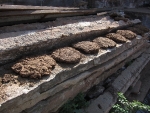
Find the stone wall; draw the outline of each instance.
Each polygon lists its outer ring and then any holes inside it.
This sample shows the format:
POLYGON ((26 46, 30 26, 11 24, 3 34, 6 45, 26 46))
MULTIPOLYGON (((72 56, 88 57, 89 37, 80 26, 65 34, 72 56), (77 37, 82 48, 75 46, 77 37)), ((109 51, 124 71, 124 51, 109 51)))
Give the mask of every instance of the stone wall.
POLYGON ((85 1, 89 2, 88 6, 91 7, 103 8, 104 7, 131 7, 129 8, 134 7, 136 7, 141 6, 141 5, 150 3, 150 1, 148 0, 4 0, 0 1, 1 4, 7 4, 22 5, 31 5, 46 6, 57 6, 70 7, 74 7, 78 6, 78 5, 81 1, 85 1))

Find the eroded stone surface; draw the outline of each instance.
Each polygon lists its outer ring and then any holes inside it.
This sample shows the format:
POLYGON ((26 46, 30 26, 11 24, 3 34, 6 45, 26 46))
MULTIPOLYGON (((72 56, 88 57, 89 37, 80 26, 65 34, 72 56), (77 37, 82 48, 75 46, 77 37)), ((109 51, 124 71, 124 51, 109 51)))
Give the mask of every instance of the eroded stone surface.
POLYGON ((114 20, 117 21, 123 20, 125 22, 129 21, 128 20, 128 18, 120 17, 115 17, 114 20))
POLYGON ((134 37, 135 39, 137 35, 131 31, 129 30, 117 30, 117 32, 116 33, 121 35, 130 40, 134 39, 134 37))
POLYGON ((80 61, 81 57, 81 53, 78 51, 70 47, 66 47, 58 49, 52 53, 52 56, 56 61, 66 63, 78 63, 80 61))
POLYGON ((41 78, 42 76, 49 75, 50 75, 52 68, 53 70, 56 64, 55 60, 51 57, 47 55, 44 55, 42 56, 30 58, 27 58, 20 61, 14 65, 13 64, 12 68, 15 72, 20 74, 20 76, 25 77, 36 78, 34 79, 41 78))
POLYGON ((110 39, 111 39, 116 42, 119 43, 124 43, 128 40, 127 39, 119 34, 114 33, 110 33, 105 36, 110 39))
POLYGON ((104 49, 108 48, 112 48, 116 46, 116 42, 113 41, 113 40, 103 37, 99 37, 93 40, 93 41, 99 45, 101 49, 102 48, 104 49))
POLYGON ((97 43, 88 41, 81 41, 83 42, 79 42, 73 45, 73 47, 79 50, 85 52, 83 53, 88 53, 91 54, 89 53, 93 54, 98 53, 99 49, 99 47, 97 43))

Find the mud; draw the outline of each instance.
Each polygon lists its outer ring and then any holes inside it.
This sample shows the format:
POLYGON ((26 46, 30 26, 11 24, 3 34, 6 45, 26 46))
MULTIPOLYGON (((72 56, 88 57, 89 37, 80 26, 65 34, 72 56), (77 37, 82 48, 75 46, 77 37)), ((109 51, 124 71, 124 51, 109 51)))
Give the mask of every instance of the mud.
POLYGON ((137 35, 133 32, 129 30, 117 30, 117 32, 116 33, 121 35, 130 40, 134 39, 134 37, 135 39, 137 35))
POLYGON ((99 45, 97 43, 88 41, 81 41, 83 42, 79 42, 73 45, 74 48, 81 51, 85 53, 92 54, 98 53, 99 49, 99 45))
POLYGON ((34 57, 30 58, 28 58, 21 60, 17 63, 12 66, 12 69, 22 77, 27 77, 36 79, 41 78, 41 77, 46 75, 50 75, 52 70, 53 70, 56 64, 55 60, 51 57, 47 55, 43 55, 43 56, 34 57))
POLYGON ((93 40, 93 41, 97 43, 100 47, 101 48, 103 49, 112 48, 116 46, 116 42, 113 41, 113 40, 103 37, 99 37, 93 40))
POLYGON ((110 33, 105 36, 110 39, 111 39, 117 43, 124 43, 128 40, 127 39, 119 34, 114 33, 110 33))
POLYGON ((81 57, 81 53, 78 51, 70 47, 66 47, 58 49, 52 53, 52 56, 56 61, 64 63, 76 63, 80 62, 81 57))

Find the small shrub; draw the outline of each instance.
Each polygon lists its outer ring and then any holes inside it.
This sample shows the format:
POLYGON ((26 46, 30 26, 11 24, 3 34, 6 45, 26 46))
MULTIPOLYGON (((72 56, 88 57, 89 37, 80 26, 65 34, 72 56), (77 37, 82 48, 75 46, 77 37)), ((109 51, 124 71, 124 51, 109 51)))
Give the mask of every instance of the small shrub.
POLYGON ((134 113, 138 110, 143 110, 150 111, 150 106, 140 103, 142 102, 137 101, 129 102, 125 97, 123 94, 124 93, 118 93, 118 103, 113 106, 113 111, 110 113, 134 113))
POLYGON ((65 104, 63 105, 59 113, 78 113, 79 109, 81 109, 86 107, 90 104, 85 100, 84 96, 85 97, 83 93, 79 93, 74 99, 69 101, 65 104))

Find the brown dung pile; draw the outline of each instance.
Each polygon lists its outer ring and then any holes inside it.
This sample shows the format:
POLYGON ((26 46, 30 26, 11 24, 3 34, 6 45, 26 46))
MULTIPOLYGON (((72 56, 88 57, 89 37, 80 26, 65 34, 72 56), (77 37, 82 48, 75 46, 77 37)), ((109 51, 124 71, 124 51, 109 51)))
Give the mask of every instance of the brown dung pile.
POLYGON ((58 49, 52 53, 52 56, 56 61, 64 63, 78 63, 80 61, 81 57, 81 53, 78 51, 70 47, 66 47, 58 49))
POLYGON ((23 77, 28 77, 36 79, 46 75, 50 75, 52 70, 53 70, 56 64, 55 60, 51 57, 47 55, 42 55, 44 56, 40 56, 31 58, 27 58, 20 61, 14 65, 13 64, 12 68, 15 72, 20 74, 23 77))
POLYGON ((97 43, 100 47, 100 48, 104 49, 108 48, 112 48, 116 46, 116 42, 113 41, 113 40, 103 37, 99 37, 93 40, 93 41, 97 43))
POLYGON ((97 43, 88 41, 82 41, 80 42, 79 42, 73 45, 73 47, 79 50, 85 52, 83 53, 93 54, 98 53, 99 49, 99 47, 97 43))
POLYGON ((138 35, 143 35, 144 33, 145 32, 136 27, 131 27, 127 28, 127 29, 137 34, 138 35))
POLYGON ((135 39, 137 35, 133 32, 129 30, 117 30, 117 32, 116 33, 121 35, 130 40, 134 39, 134 37, 135 39))
POLYGON ((119 34, 114 33, 110 33, 105 36, 110 39, 111 39, 116 42, 119 43, 124 43, 128 40, 127 39, 119 34))

